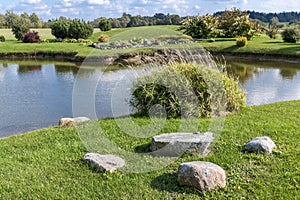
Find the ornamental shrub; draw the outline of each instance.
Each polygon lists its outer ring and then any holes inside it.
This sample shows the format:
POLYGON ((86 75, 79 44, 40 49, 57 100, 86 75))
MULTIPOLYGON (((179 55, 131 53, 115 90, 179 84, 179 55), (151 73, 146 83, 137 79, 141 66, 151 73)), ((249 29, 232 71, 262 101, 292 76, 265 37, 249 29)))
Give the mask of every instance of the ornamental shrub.
POLYGON ((100 43, 104 43, 109 41, 109 36, 105 34, 101 34, 98 39, 98 40, 100 43))
POLYGON ((22 41, 25 43, 36 43, 40 42, 40 35, 39 37, 38 32, 32 31, 27 31, 29 32, 25 33, 22 41))
POLYGON ((248 45, 248 41, 247 37, 241 36, 242 37, 238 37, 236 40, 236 45, 240 47, 243 47, 248 45))
POLYGON ((134 84, 131 94, 130 105, 136 109, 141 116, 149 116, 149 111, 153 112, 153 109, 159 105, 163 107, 166 112, 168 118, 172 118, 183 117, 187 118, 192 117, 208 117, 214 115, 220 115, 224 112, 231 112, 239 110, 246 105, 245 92, 238 86, 238 81, 233 78, 228 77, 225 73, 201 65, 189 64, 182 63, 184 64, 173 64, 158 69, 154 71, 150 75, 139 78, 134 84))
POLYGON ((284 41, 285 42, 292 43, 296 43, 300 38, 300 34, 298 29, 293 27, 285 29, 282 33, 282 37, 284 41))
POLYGON ((5 37, 2 35, 0 35, 0 42, 5 42, 5 37))

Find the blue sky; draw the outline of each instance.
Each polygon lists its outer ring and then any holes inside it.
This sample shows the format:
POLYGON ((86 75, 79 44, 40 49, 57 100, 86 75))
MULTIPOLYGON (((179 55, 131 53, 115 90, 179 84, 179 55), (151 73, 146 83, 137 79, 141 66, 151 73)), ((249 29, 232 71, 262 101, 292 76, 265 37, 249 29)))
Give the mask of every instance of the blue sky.
POLYGON ((12 10, 16 13, 26 12, 30 14, 34 12, 38 14, 43 20, 46 20, 63 16, 88 20, 92 20, 101 16, 108 17, 120 17, 124 11, 125 12, 134 15, 151 16, 157 13, 163 13, 178 14, 182 16, 202 14, 210 13, 235 7, 245 10, 253 10, 261 12, 271 12, 294 11, 300 12, 300 0, 219 0, 142 0, 8 0, 0 0, 0 13, 3 14, 8 10, 12 10))

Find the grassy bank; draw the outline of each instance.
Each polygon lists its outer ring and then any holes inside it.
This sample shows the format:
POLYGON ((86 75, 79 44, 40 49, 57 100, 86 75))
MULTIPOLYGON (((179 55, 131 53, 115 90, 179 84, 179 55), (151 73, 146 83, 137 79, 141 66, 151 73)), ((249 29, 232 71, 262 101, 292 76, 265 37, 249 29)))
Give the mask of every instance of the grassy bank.
MULTIPOLYGON (((99 174, 92 171, 87 165, 82 162, 82 158, 86 150, 74 129, 62 129, 55 127, 36 131, 22 135, 5 138, 0 140, 0 199, 116 199, 228 199, 297 199, 300 195, 300 140, 300 126, 299 122, 300 112, 300 101, 292 101, 260 106, 248 107, 238 113, 227 117, 222 132, 221 136, 213 147, 212 154, 205 158, 185 156, 162 170, 141 174, 127 174, 119 172, 114 174, 99 174), (224 168, 227 174, 227 187, 221 190, 209 192, 202 192, 187 188, 178 186, 176 173, 179 163, 193 160, 203 160, 215 163, 224 168), (243 145, 252 138, 265 135, 271 137, 279 147, 272 155, 245 154, 241 152, 243 145)), ((151 142, 151 138, 145 139, 137 139, 123 133, 112 119, 98 121, 100 125, 110 139, 116 143, 120 148, 133 152, 146 150, 137 147, 145 147, 151 142)), ((165 127, 161 132, 171 132, 177 130, 179 120, 168 120, 165 127)), ((199 131, 205 131, 209 124, 209 120, 200 120, 199 131)), ((150 120, 143 118, 135 118, 136 123, 147 125, 150 120)))
MULTIPOLYGON (((2 57, 6 55, 10 56, 15 55, 22 57, 22 55, 29 54, 33 55, 38 54, 52 55, 63 54, 71 57, 76 56, 79 58, 84 58, 88 56, 109 56, 117 54, 121 54, 139 51, 151 51, 152 47, 126 49, 110 50, 101 50, 92 48, 86 45, 75 43, 55 43, 25 44, 15 40, 10 30, 6 29, 0 29, 0 35, 4 35, 8 41, 0 44, 0 54, 2 57)), ((205 41, 201 41, 196 44, 182 46, 185 48, 192 48, 202 46, 209 51, 216 54, 234 55, 241 56, 271 56, 275 58, 283 58, 300 59, 300 47, 299 43, 295 44, 284 43, 279 34, 276 40, 271 39, 265 35, 261 35, 259 36, 255 36, 253 40, 249 41, 249 45, 245 47, 237 47, 236 44, 235 39, 216 39, 216 42, 212 43, 205 41)), ((162 35, 174 35, 181 34, 181 32, 177 31, 178 26, 149 26, 145 27, 138 27, 114 29, 104 33, 109 35, 111 41, 129 40, 135 38, 156 38, 162 35)), ((42 39, 53 39, 50 29, 37 29, 42 39)), ((95 29, 94 34, 89 39, 96 43, 102 33, 97 29, 95 29)), ((178 48, 178 45, 172 45, 168 47, 178 48)))
POLYGON ((211 43, 204 41, 199 42, 204 48, 213 53, 229 55, 248 56, 246 55, 270 56, 286 58, 300 58, 300 43, 292 44, 294 43, 284 43, 280 35, 277 36, 277 39, 271 39, 265 35, 261 35, 259 36, 255 36, 249 43, 246 47, 237 47, 235 39, 216 39, 217 42, 211 43))

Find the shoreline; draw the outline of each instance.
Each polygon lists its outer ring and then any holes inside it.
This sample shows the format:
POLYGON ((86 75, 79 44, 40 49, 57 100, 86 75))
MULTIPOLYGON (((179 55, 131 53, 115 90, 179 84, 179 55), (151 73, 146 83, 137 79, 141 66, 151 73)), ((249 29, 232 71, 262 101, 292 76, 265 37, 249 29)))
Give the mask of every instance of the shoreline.
MULTIPOLYGON (((107 65, 114 65, 119 63, 124 64, 135 64, 141 61, 137 56, 144 56, 151 57, 150 62, 156 60, 155 58, 156 54, 164 49, 153 49, 150 51, 144 51, 140 50, 134 51, 127 53, 118 53, 110 55, 104 56, 77 56, 78 52, 37 52, 33 53, 25 52, 20 52, 0 53, 0 60, 23 60, 32 59, 41 60, 45 59, 62 61, 77 62, 100 62, 107 65)), ((260 61, 287 62, 286 63, 300 64, 300 56, 289 54, 268 54, 264 53, 240 52, 220 52, 210 51, 206 49, 213 57, 218 58, 241 59, 260 61)), ((201 50, 204 47, 200 47, 201 50)), ((143 60, 144 58, 140 58, 143 60)))

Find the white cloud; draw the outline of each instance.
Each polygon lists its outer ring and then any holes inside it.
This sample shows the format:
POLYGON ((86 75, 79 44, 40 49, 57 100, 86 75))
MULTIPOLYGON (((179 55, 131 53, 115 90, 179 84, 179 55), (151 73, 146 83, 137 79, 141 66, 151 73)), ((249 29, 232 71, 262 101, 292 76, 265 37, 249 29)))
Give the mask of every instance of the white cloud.
POLYGON ((88 5, 89 4, 100 5, 106 5, 110 4, 110 1, 108 0, 87 0, 88 5))
POLYGON ((30 4, 34 4, 41 3, 41 0, 21 0, 21 3, 30 4))

